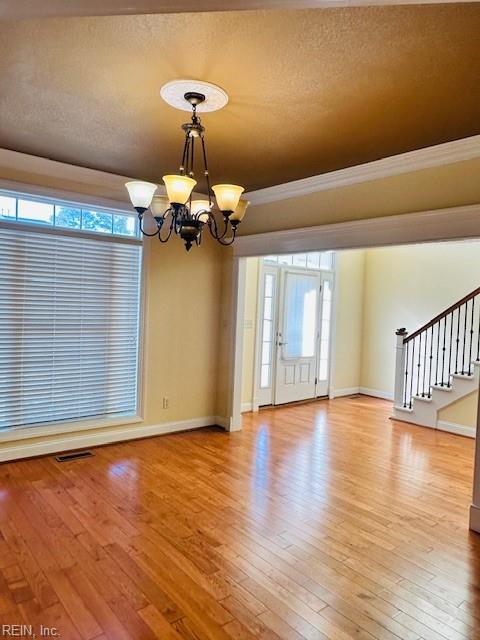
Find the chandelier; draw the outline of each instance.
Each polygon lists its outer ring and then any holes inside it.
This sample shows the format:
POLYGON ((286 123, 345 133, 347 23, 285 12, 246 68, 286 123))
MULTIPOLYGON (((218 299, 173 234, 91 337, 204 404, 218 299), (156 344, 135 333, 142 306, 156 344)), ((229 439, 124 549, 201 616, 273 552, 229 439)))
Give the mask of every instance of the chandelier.
POLYGON ((226 247, 235 241, 237 229, 245 214, 249 201, 240 198, 245 188, 231 184, 218 184, 211 186, 207 160, 205 140, 205 129, 197 112, 217 110, 225 105, 228 99, 224 91, 214 85, 197 81, 173 81, 162 87, 161 94, 168 103, 183 110, 191 110, 191 120, 183 125, 184 137, 183 151, 178 174, 162 176, 167 195, 154 195, 159 185, 138 180, 127 182, 126 187, 133 206, 138 213, 139 227, 143 235, 151 237, 158 236, 160 242, 165 243, 175 234, 183 240, 187 251, 194 245, 200 245, 203 231, 207 228, 213 238, 226 247), (195 152, 199 148, 207 190, 207 197, 195 199, 192 194, 197 181, 195 179, 195 152), (148 214, 153 219, 152 230, 145 230, 145 219, 148 214), (199 86, 203 92, 196 90, 199 86))

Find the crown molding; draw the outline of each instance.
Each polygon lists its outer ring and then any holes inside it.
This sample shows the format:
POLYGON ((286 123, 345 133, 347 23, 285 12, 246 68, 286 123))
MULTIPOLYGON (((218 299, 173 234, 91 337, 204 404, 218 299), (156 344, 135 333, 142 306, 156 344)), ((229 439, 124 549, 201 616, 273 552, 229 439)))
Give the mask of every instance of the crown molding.
POLYGON ((288 9, 294 9, 344 7, 378 5, 415 4, 428 4, 468 2, 477 2, 480 0, 229 0, 227 4, 224 0, 159 0, 104 0, 100 2, 96 0, 49 0, 49 2, 41 2, 33 0, 16 0, 16 2, 7 2, 3 0, 0 4, 0 19, 18 20, 23 19, 59 17, 94 16, 194 12, 288 9))
POLYGON ((237 237, 233 247, 235 258, 299 252, 365 248, 404 244, 480 238, 480 204, 380 217, 295 229, 270 232, 237 237))
POLYGON ((253 206, 301 196, 317 192, 393 176, 472 159, 480 156, 480 135, 469 137, 384 158, 379 160, 318 175, 246 193, 245 196, 253 206))
MULTIPOLYGON (((124 183, 134 178, 61 162, 38 156, 22 153, 0 147, 0 189, 36 196, 98 206, 130 212, 132 208, 124 183), (55 187, 46 185, 53 180, 61 186, 55 187), (2 176, 9 176, 14 175, 16 179, 2 176)), ((166 194, 165 187, 161 183, 157 194, 166 194)), ((205 194, 195 191, 193 195, 199 198, 207 198, 205 194)))
POLYGON ((11 170, 69 181, 82 183, 94 186, 107 186, 111 188, 123 188, 126 181, 133 178, 131 178, 102 171, 61 162, 42 157, 19 152, 10 149, 0 148, 0 169, 5 168, 11 170))

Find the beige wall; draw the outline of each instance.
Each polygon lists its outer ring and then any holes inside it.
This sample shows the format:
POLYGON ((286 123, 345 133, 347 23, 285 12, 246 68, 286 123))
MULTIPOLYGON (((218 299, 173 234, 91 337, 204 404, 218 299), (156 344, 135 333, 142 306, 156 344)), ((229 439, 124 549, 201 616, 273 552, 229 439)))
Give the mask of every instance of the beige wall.
POLYGON ((194 248, 187 255, 180 239, 175 238, 164 246, 154 240, 146 239, 149 247, 146 263, 146 289, 147 293, 145 367, 145 424, 153 424, 216 415, 217 404, 218 340, 221 319, 218 311, 220 307, 222 271, 219 267, 222 248, 208 238, 199 250, 194 248), (169 397, 169 409, 163 409, 163 396, 169 397))
POLYGON ((234 278, 233 269, 233 251, 231 247, 219 247, 220 252, 216 266, 221 278, 220 301, 216 311, 219 319, 219 329, 217 355, 217 404, 217 415, 223 417, 230 417, 230 392, 232 387, 233 333, 234 318, 233 313, 234 302, 233 297, 234 278))
POLYGON ((242 404, 251 403, 255 393, 254 384, 255 352, 257 312, 259 258, 246 258, 246 275, 245 298, 244 323, 243 361, 242 378, 242 404))
POLYGON ((439 411, 438 416, 439 421, 473 427, 476 427, 478 393, 474 392, 439 411))
POLYGON ((365 251, 361 250, 340 251, 336 255, 336 286, 335 290, 336 304, 336 321, 335 325, 333 376, 332 384, 333 392, 345 393, 350 389, 355 389, 359 387, 362 356, 363 315, 365 251))

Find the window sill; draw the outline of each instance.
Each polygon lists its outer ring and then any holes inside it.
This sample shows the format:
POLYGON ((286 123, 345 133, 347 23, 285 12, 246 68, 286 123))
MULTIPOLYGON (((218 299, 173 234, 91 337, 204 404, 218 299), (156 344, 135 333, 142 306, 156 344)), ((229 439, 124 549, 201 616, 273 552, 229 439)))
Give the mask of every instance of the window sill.
POLYGON ((121 416, 114 418, 101 418, 58 423, 49 425, 14 428, 4 432, 0 432, 0 443, 4 442, 58 435, 72 433, 89 430, 100 429, 125 425, 136 424, 143 422, 143 418, 137 415, 130 416, 121 416))

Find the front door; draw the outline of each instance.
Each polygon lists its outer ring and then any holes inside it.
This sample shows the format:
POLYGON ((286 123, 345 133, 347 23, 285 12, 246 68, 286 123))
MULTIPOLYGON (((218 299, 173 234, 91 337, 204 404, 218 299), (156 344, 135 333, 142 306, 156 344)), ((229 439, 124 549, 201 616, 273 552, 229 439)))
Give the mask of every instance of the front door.
POLYGON ((312 270, 288 269, 282 269, 277 338, 277 357, 275 381, 275 405, 316 397, 317 368, 320 332, 319 328, 320 310, 321 274, 312 270))

